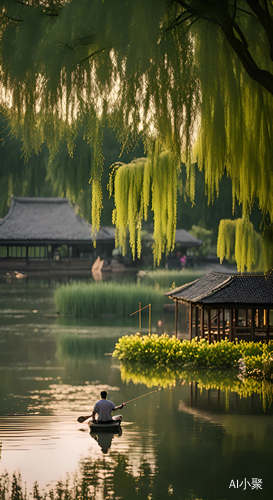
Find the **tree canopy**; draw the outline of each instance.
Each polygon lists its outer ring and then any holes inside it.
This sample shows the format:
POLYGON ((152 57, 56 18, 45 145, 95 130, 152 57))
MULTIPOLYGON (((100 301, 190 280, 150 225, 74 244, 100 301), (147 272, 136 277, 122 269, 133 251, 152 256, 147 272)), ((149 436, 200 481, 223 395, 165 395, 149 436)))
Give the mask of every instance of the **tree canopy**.
MULTIPOLYGON (((101 149, 104 126, 112 126, 124 148, 129 148, 141 133, 148 156, 147 165, 153 165, 150 181, 155 222, 155 257, 158 261, 163 250, 171 248, 175 229, 176 197, 172 193, 183 163, 187 176, 183 191, 194 201, 196 161, 204 173, 210 202, 218 195, 220 181, 225 173, 231 178, 233 199, 242 205, 243 218, 246 223, 255 200, 270 226, 273 219, 272 133, 273 89, 273 3, 266 0, 142 0, 135 2, 124 0, 0 0, 1 18, 0 56, 1 74, 1 106, 9 118, 13 132, 22 139, 25 155, 38 151, 46 141, 52 157, 58 153, 59 146, 65 142, 68 151, 72 156, 79 127, 84 131, 84 139, 91 147, 90 176, 91 180, 93 226, 98 229, 102 205, 101 180, 103 165, 101 149), (157 185, 164 191, 169 209, 162 212, 161 197, 154 194, 157 185), (173 182, 167 182, 159 173, 162 158, 173 182), (160 219, 160 231, 156 223, 160 219)), ((135 175, 136 168, 144 170, 141 162, 134 164, 126 177, 127 195, 118 199, 119 210, 128 217, 115 219, 120 233, 129 226, 133 248, 137 231, 146 212, 143 208, 143 191, 137 192, 135 182, 139 181, 141 174, 135 175), (132 201, 135 196, 134 214, 126 209, 132 201)), ((238 224, 238 228, 245 228, 245 224, 238 224)))

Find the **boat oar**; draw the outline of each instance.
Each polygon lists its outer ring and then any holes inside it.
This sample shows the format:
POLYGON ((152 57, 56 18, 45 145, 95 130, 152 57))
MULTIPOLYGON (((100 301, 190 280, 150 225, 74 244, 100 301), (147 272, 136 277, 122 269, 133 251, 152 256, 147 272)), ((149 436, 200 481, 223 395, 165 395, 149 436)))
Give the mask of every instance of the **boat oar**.
MULTIPOLYGON (((137 400, 141 398, 151 394, 159 391, 161 389, 159 388, 154 390, 136 397, 129 400, 123 403, 124 405, 128 405, 127 404, 137 400)), ((91 415, 87 415, 89 416, 82 416, 78 417, 77 421, 80 423, 82 423, 86 421, 87 420, 93 416, 91 415)))
POLYGON ((77 421, 80 423, 82 423, 86 420, 92 417, 92 415, 87 415, 89 416, 82 416, 78 417, 77 421))

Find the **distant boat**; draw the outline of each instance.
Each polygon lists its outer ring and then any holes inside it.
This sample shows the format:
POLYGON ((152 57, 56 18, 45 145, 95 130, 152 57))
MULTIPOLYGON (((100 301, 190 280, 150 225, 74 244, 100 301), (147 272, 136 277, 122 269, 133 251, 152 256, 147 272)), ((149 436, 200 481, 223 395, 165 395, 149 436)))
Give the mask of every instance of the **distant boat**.
POLYGON ((13 279, 24 279, 28 277, 27 273, 15 271, 8 271, 10 272, 6 272, 5 275, 6 279, 10 280, 13 279))
POLYGON ((93 264, 91 270, 92 275, 95 281, 101 281, 102 279, 102 268, 104 264, 104 260, 101 260, 100 257, 97 257, 97 258, 93 264))
POLYGON ((28 275, 26 273, 22 272, 14 271, 14 275, 16 279, 23 279, 28 277, 28 275))

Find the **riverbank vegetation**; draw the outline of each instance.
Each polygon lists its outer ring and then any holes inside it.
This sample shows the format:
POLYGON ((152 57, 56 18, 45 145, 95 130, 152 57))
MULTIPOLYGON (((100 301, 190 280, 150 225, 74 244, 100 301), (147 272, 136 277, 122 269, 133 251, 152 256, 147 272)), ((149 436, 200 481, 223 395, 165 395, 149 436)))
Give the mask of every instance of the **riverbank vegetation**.
POLYGON ((210 343, 204 339, 200 341, 193 339, 192 341, 186 340, 181 341, 174 337, 170 337, 166 334, 162 335, 144 335, 136 334, 134 335, 121 337, 116 344, 113 356, 122 361, 137 362, 153 364, 158 367, 179 368, 186 367, 206 369, 218 369, 222 370, 235 369, 244 377, 252 377, 260 379, 273 380, 273 343, 271 340, 268 344, 260 342, 247 342, 243 341, 234 343, 227 340, 223 340, 219 342, 210 343))
POLYGON ((139 302, 144 306, 151 303, 153 311, 162 311, 163 305, 167 300, 162 293, 162 292, 146 285, 124 284, 120 284, 112 282, 100 282, 98 283, 75 283, 63 285, 56 289, 54 296, 56 307, 60 314, 73 316, 77 318, 94 318, 103 316, 116 315, 120 317, 125 317, 138 309, 139 302))
POLYGON ((121 453, 116 453, 110 457, 106 466, 105 457, 96 459, 89 463, 82 463, 80 473, 72 475, 68 474, 66 479, 57 481, 55 485, 47 485, 43 487, 36 480, 32 487, 26 485, 24 478, 17 472, 10 474, 6 472, 0 474, 0 500, 82 500, 103 498, 111 500, 119 498, 126 498, 126 493, 130 487, 130 499, 135 500, 142 498, 152 497, 152 493, 157 484, 158 472, 154 473, 150 465, 145 459, 141 460, 139 465, 133 469, 129 462, 127 456, 121 453), (117 477, 126 478, 126 481, 117 481, 117 477), (102 476, 98 471, 103 470, 102 476), (107 471, 107 479, 105 480, 105 475, 107 471))
POLYGON ((188 283, 197 279, 204 275, 206 273, 202 269, 194 270, 177 270, 160 269, 156 270, 140 272, 138 276, 139 283, 143 285, 147 285, 167 290, 173 288, 184 285, 186 283, 188 283))

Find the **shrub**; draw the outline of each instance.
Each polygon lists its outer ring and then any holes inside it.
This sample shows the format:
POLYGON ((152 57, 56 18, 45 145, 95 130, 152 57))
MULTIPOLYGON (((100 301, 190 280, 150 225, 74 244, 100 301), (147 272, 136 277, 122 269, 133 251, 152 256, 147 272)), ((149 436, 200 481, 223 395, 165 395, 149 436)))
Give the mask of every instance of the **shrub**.
POLYGON ((273 379, 273 360, 272 351, 273 341, 267 344, 250 342, 240 342, 234 343, 227 340, 211 343, 203 339, 200 342, 195 339, 190 341, 186 340, 181 341, 174 337, 170 337, 165 334, 160 336, 155 334, 143 336, 138 334, 134 335, 121 337, 116 344, 113 356, 123 361, 130 361, 153 364, 159 367, 162 366, 184 367, 190 364, 194 368, 219 369, 228 369, 235 368, 240 371, 243 376, 253 376, 268 379, 273 379))

